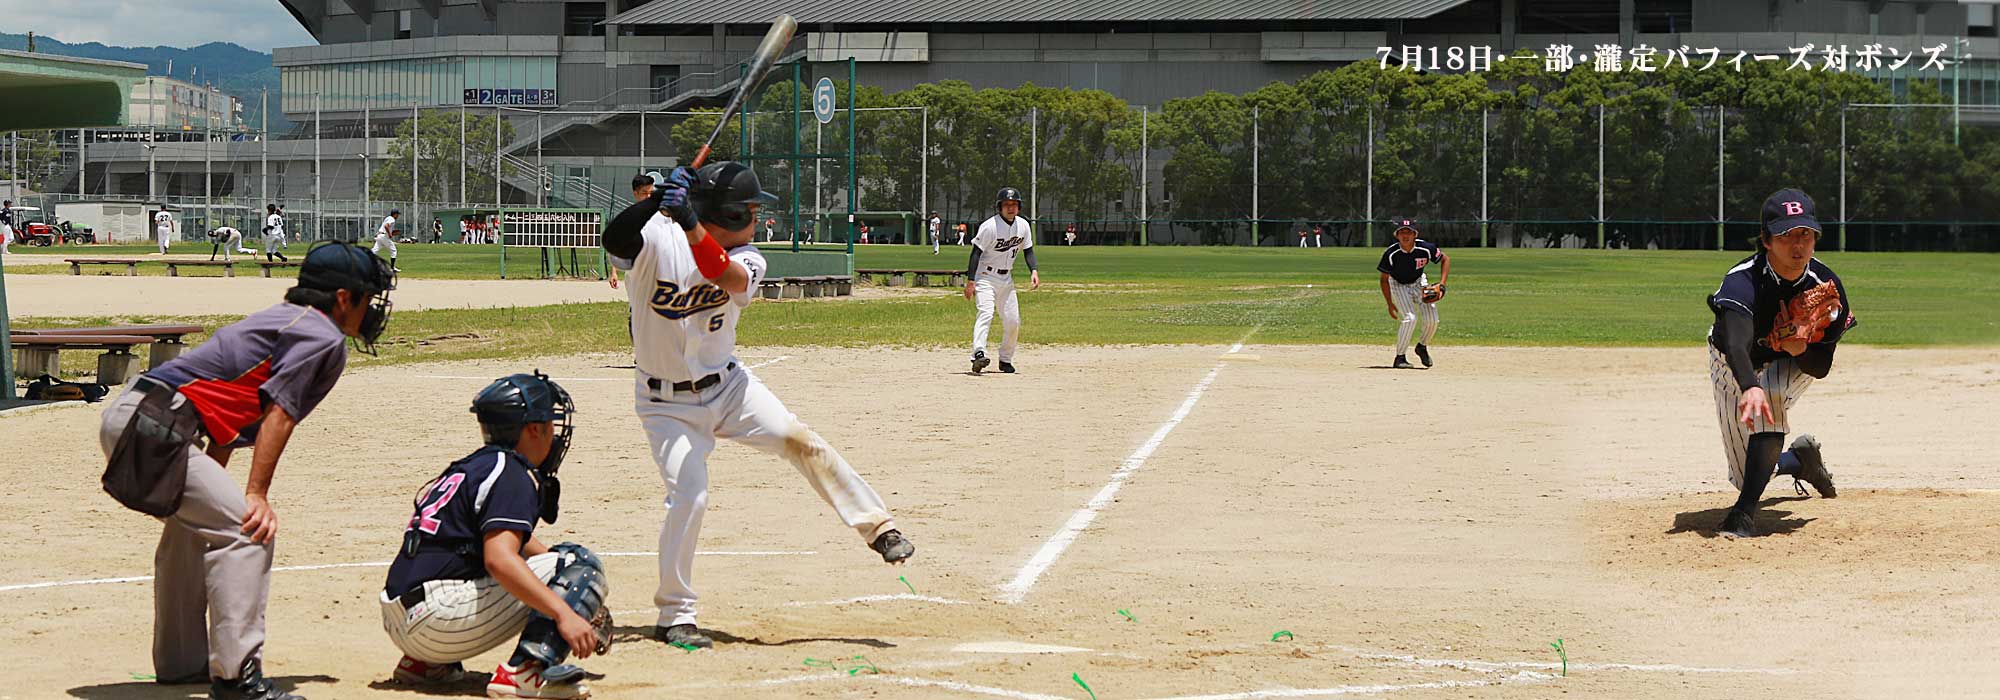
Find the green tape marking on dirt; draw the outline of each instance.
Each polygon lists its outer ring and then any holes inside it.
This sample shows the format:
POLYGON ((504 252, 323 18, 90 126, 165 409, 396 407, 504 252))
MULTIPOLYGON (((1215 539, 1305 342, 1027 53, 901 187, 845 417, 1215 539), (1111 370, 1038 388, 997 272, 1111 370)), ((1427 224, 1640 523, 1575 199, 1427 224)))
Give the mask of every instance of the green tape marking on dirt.
POLYGON ((861 664, 848 669, 848 673, 851 677, 865 670, 872 675, 881 673, 877 667, 862 656, 857 655, 851 659, 861 661, 861 664))
POLYGON ((1080 678, 1080 674, 1074 672, 1072 676, 1073 681, 1088 692, 1092 700, 1097 700, 1097 697, 1092 689, 1080 678))
POLYGON ((691 644, 684 642, 674 642, 670 645, 675 647, 680 648, 688 652, 692 652, 697 651, 698 648, 691 644))
POLYGON ((1563 641, 1560 637, 1556 642, 1550 644, 1550 646, 1557 651, 1561 660, 1562 676, 1567 677, 1567 656, 1563 641))
POLYGON ((820 666, 830 667, 834 665, 831 661, 817 659, 809 657, 803 660, 803 665, 809 667, 822 667, 820 666))
POLYGON ((1115 611, 1126 618, 1130 622, 1136 622, 1136 618, 1126 609, 1120 609, 1115 611))
POLYGON ((899 576, 899 581, 903 582, 909 590, 910 593, 914 595, 916 592, 911 584, 907 580, 906 576, 899 576))
POLYGON ((153 674, 147 674, 131 673, 130 675, 132 680, 149 681, 157 679, 157 676, 153 674))
POLYGON ((1294 634, 1285 630, 1281 630, 1271 635, 1271 641, 1276 642, 1282 639, 1294 641, 1296 639, 1294 634))

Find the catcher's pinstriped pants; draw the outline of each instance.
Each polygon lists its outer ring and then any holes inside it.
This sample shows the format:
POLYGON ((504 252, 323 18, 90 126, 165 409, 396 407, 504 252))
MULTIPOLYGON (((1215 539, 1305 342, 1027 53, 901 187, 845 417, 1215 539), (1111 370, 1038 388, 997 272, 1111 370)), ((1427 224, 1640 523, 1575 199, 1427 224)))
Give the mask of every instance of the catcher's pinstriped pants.
MULTIPOLYGON (((1761 415, 1754 418, 1754 424, 1747 426, 1738 420, 1738 405, 1742 392, 1727 364, 1725 355, 1710 344, 1708 348, 1711 380, 1721 427, 1723 448, 1728 460, 1728 479, 1735 488, 1741 489, 1745 470, 1746 447, 1750 436, 1759 433, 1789 433, 1788 411, 1813 381, 1813 377, 1800 369, 1792 357, 1780 357, 1759 369, 1759 383, 1765 390, 1773 419, 1767 422, 1761 415)), ((1759 468, 1775 469, 1777 464, 1768 464, 1759 468)))
MULTIPOLYGON (((472 580, 436 580, 423 583, 426 600, 406 609, 400 600, 388 598, 386 591, 378 591, 384 628, 395 645, 406 655, 428 664, 460 662, 519 638, 533 611, 526 603, 508 593, 496 579, 489 576, 472 580)), ((527 558, 526 564, 544 584, 548 583, 555 574, 561 553, 549 552, 527 558)))
POLYGON ((1397 336, 1396 355, 1404 355, 1409 345, 1418 320, 1422 320, 1422 338, 1418 343, 1428 345, 1435 333, 1439 323, 1439 319, 1436 304, 1421 302, 1423 287, 1427 285, 1427 276, 1421 275, 1415 283, 1406 285, 1390 281, 1390 294, 1395 303, 1397 311, 1401 318, 1397 336))
MULTIPOLYGON (((241 529, 247 506, 243 491, 217 462, 190 444, 185 489, 177 513, 160 519, 164 526, 155 554, 155 606, 153 658, 158 679, 236 678, 247 659, 261 658, 274 540, 254 544, 241 529)), ((100 445, 109 459, 143 397, 129 386, 108 404, 101 418, 100 445)), ((176 408, 187 399, 175 396, 176 408)))

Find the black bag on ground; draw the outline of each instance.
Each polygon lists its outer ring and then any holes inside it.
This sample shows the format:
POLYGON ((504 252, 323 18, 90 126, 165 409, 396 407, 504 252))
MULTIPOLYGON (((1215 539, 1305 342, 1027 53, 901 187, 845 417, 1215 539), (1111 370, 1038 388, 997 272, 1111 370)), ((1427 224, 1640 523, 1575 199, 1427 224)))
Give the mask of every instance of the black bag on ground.
POLYGON ((108 388, 99 384, 69 382, 60 380, 48 374, 43 374, 28 385, 25 396, 29 400, 49 400, 53 401, 80 400, 93 403, 102 400, 108 393, 108 388))
MULTIPOLYGON (((178 511, 185 486, 188 458, 186 449, 201 436, 200 419, 192 403, 183 400, 177 409, 173 404, 179 392, 156 384, 140 401, 112 454, 102 478, 103 489, 121 504, 136 511, 158 517, 169 516, 178 511)), ((140 390, 148 380, 143 379, 132 390, 140 390)))

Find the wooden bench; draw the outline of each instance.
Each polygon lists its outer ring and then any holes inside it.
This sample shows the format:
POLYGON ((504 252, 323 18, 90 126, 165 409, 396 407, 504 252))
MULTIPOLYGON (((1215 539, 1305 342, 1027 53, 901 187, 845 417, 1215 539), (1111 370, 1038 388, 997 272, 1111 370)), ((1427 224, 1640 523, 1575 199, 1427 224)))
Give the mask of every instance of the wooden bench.
POLYGON ((9 340, 16 352, 17 375, 23 378, 35 378, 44 374, 56 375, 60 369, 59 354, 62 350, 97 349, 106 351, 97 358, 97 383, 108 385, 122 385, 139 372, 139 358, 131 352, 132 346, 153 343, 153 337, 142 335, 105 335, 46 333, 9 333, 9 340))
POLYGON ((178 277, 178 267, 184 266, 203 267, 222 267, 225 277, 234 277, 235 261, 188 261, 168 260, 164 262, 170 277, 178 277))
POLYGON ((273 268, 296 268, 301 266, 301 262, 283 261, 258 261, 257 263, 260 267, 260 272, 262 277, 269 278, 273 276, 272 272, 273 268))
POLYGON ((757 294, 766 299, 779 299, 783 298, 798 299, 827 296, 847 296, 852 294, 853 277, 844 275, 836 276, 806 276, 775 278, 767 278, 760 284, 757 294))
POLYGON ((204 332, 206 328, 196 325, 174 324, 141 324, 139 325, 49 329, 13 329, 13 334, 30 335, 148 336, 152 339, 146 369, 153 369, 179 356, 187 348, 182 336, 204 332))
POLYGON ((877 276, 882 277, 884 286, 897 286, 911 276, 915 277, 915 286, 930 286, 930 278, 935 276, 947 278, 952 286, 961 286, 965 272, 961 270, 873 268, 869 269, 857 269, 856 273, 862 281, 866 282, 877 276))
POLYGON ((70 266, 70 274, 75 275, 81 275, 81 267, 87 265, 125 265, 127 269, 127 276, 137 276, 136 269, 137 264, 144 261, 133 259, 107 259, 85 258, 71 258, 65 260, 70 266))

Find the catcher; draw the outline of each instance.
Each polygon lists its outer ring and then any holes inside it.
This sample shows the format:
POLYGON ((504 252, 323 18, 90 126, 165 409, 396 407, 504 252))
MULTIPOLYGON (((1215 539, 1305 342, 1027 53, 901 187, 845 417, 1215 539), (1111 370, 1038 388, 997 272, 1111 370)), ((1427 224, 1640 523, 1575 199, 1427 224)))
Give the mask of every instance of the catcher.
POLYGON ((1405 355, 1419 317, 1423 324, 1422 337, 1413 348, 1426 369, 1434 365, 1427 346, 1436 331, 1439 321, 1435 304, 1444 297, 1450 266, 1449 259, 1436 245, 1418 238, 1419 232, 1410 218, 1393 219, 1396 242, 1385 250, 1378 264, 1382 294, 1387 302, 1390 317, 1400 322, 1393 368, 1412 368, 1405 355), (1433 262, 1440 264, 1440 281, 1434 285, 1428 284, 1425 268, 1433 262))
POLYGON ((1803 433, 1782 453, 1789 410, 1814 380, 1828 375, 1838 340, 1856 323, 1843 285, 1830 268, 1814 258, 1815 245, 1821 233, 1810 196, 1792 188, 1773 193, 1763 204, 1758 253, 1731 268, 1708 303, 1716 318, 1709 335, 1710 373, 1732 485, 1739 489, 1738 499, 1721 524, 1720 533, 1731 538, 1755 536, 1755 511, 1772 474, 1795 477, 1794 485, 1803 496, 1807 482, 1825 499, 1837 496, 1831 474, 1823 464, 1820 441, 1803 433))
POLYGON ((450 684, 467 677, 461 662, 518 637, 516 651, 494 671, 486 691, 491 697, 588 698, 583 669, 562 663, 570 652, 582 658, 609 650, 608 584, 597 555, 571 542, 550 547, 532 535, 537 520, 556 521, 561 490, 556 474, 571 441, 573 405, 567 392, 540 372, 502 377, 478 393, 473 405, 486 445, 450 466, 416 493, 414 511, 380 597, 385 630, 404 655, 394 672, 396 681, 414 685, 450 684))

